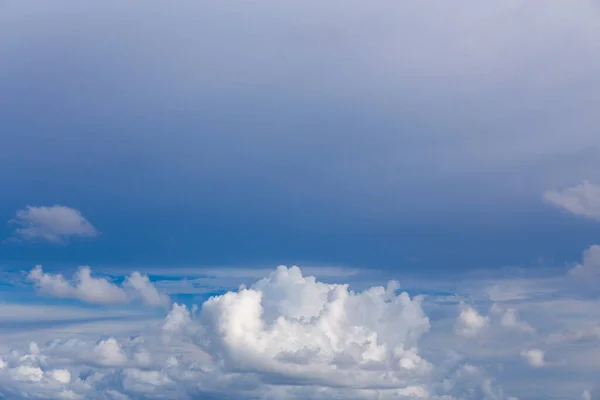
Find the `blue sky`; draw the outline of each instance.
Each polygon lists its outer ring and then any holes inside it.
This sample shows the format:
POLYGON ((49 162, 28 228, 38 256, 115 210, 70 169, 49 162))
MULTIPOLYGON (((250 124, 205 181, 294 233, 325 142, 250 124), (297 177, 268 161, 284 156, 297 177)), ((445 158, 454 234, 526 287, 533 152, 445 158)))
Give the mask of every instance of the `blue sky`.
MULTIPOLYGON (((386 2, 376 6, 353 3, 283 5, 272 2, 231 6, 225 4, 165 6, 109 3, 74 7, 70 2, 23 4, 8 2, 2 22, 1 117, 2 187, 1 217, 8 221, 21 207, 59 204, 76 208, 104 234, 92 241, 73 240, 68 247, 2 246, 4 263, 59 262, 128 265, 139 263, 187 265, 309 263, 412 269, 405 259, 420 259, 423 269, 461 269, 531 262, 541 257, 563 262, 574 259, 582 247, 596 242, 599 226, 563 215, 541 201, 542 192, 596 178, 598 154, 596 99, 598 90, 596 42, 586 31, 589 17, 574 9, 565 16, 552 7, 536 18, 536 7, 523 5, 519 22, 510 6, 401 6, 386 2)), ((3 225, 3 237, 10 236, 12 227, 3 225)))
MULTIPOLYGON (((595 2, 458 0, 454 2, 275 1, 247 2, 88 2, 3 1, 0 10, 0 302, 0 398, 44 398, 47 394, 98 399, 152 398, 126 383, 138 380, 169 396, 244 398, 245 384, 254 398, 317 398, 315 393, 361 399, 423 395, 486 399, 591 398, 600 366, 582 359, 598 342, 597 312, 600 257, 593 246, 600 243, 600 114, 596 111, 600 93, 600 6, 595 2), (390 353, 376 362, 410 364, 415 376, 388 381, 357 366, 341 377, 326 368, 356 356, 353 344, 325 363, 329 348, 261 348, 265 337, 291 337, 302 329, 319 339, 322 326, 308 328, 303 318, 314 317, 313 295, 329 310, 343 290, 322 285, 345 284, 360 292, 348 294, 346 320, 357 332, 371 332, 390 353), (225 324, 217 315, 234 315, 231 320, 246 326, 232 303, 252 314, 256 299, 246 293, 261 293, 264 326, 272 313, 302 328, 256 330, 255 359, 242 353, 240 342, 227 342, 227 328, 207 339, 196 331, 225 324), (256 375, 230 390, 224 389, 233 370, 199 378, 202 388, 188 386, 183 369, 197 365, 172 349, 209 340, 213 347, 193 349, 223 364, 240 362, 256 375), (81 340, 81 346, 101 358, 61 364, 69 337, 81 340), (127 337, 143 335, 154 361, 147 365, 139 361, 141 345, 127 337), (370 288, 398 279, 410 302, 399 293, 370 288), (522 371, 545 389, 538 393, 517 375, 522 371), (400 343, 387 333, 404 325, 410 327, 400 343), (46 337, 68 340, 64 348, 46 344, 46 337), (303 276, 292 270, 274 270, 279 265, 300 265, 303 276), (72 376, 68 383, 54 372, 67 368, 72 376), (79 266, 91 266, 91 278, 81 278, 79 266), (457 383, 448 389, 427 374, 457 383), (279 362, 284 359, 297 366, 298 376, 279 362), (30 356, 15 359, 8 350, 16 348, 30 356), (98 374, 84 386, 86 367, 98 374), (426 351, 409 350, 418 337, 426 351), (579 351, 566 350, 572 342, 585 342, 579 351), (373 324, 368 313, 391 319, 373 324), (164 345, 165 329, 178 338, 164 345), (362 384, 360 391, 348 383, 351 375, 362 384), (171 352, 181 363, 175 368, 167 356, 171 352), (312 373, 330 371, 320 382, 312 373), (41 353, 56 364, 39 363, 41 353), (386 306, 392 297, 403 306, 386 306)), ((347 339, 339 332, 324 336, 363 343, 362 333, 347 339)), ((376 358, 382 348, 369 348, 363 353, 376 358)))

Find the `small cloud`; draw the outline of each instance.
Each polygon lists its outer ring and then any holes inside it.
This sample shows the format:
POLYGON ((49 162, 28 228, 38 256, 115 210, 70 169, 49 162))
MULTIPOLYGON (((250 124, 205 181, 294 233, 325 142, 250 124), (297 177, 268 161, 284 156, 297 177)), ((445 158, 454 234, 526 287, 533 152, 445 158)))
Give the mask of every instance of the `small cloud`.
POLYGON ((28 206, 24 209, 18 210, 14 218, 8 222, 19 226, 14 233, 14 237, 24 240, 39 240, 54 243, 65 243, 70 237, 94 237, 100 234, 93 225, 83 216, 79 210, 61 205, 55 205, 50 207, 40 207, 28 206))
POLYGON ((71 375, 69 371, 65 369, 56 369, 58 370, 53 370, 49 371, 48 375, 54 380, 63 384, 67 384, 70 383, 71 379, 71 375))
POLYGON ((167 306, 169 302, 168 296, 158 292, 147 276, 135 271, 127 277, 121 287, 102 277, 92 277, 90 267, 83 266, 76 272, 72 281, 68 281, 60 274, 53 274, 45 273, 39 264, 28 275, 28 280, 34 282, 41 294, 55 297, 79 299, 86 302, 99 304, 124 303, 133 300, 140 300, 147 305, 154 306, 167 306))
POLYGON ((600 221, 600 186, 592 184, 584 180, 581 184, 568 188, 560 190, 552 190, 546 191, 543 195, 543 199, 550 204, 563 209, 573 214, 600 221))
POLYGON ((473 307, 465 306, 458 316, 457 321, 455 327, 455 333, 461 336, 470 337, 475 337, 488 325, 489 321, 489 317, 485 317, 480 315, 473 307))
POLYGON ((538 349, 532 349, 521 352, 521 356, 531 367, 538 368, 542 367, 546 365, 545 358, 545 351, 538 349))
POLYGON ((91 271, 89 267, 80 267, 74 278, 74 282, 69 282, 60 274, 54 274, 44 273, 42 267, 38 265, 28 275, 29 280, 35 282, 40 293, 54 297, 69 298, 74 298, 93 303, 117 303, 127 301, 127 296, 124 290, 104 278, 96 278, 91 276, 91 271))
POLYGON ((520 320, 517 311, 514 309, 508 309, 502 316, 500 322, 505 329, 510 330, 531 334, 535 333, 535 329, 526 322, 520 320))

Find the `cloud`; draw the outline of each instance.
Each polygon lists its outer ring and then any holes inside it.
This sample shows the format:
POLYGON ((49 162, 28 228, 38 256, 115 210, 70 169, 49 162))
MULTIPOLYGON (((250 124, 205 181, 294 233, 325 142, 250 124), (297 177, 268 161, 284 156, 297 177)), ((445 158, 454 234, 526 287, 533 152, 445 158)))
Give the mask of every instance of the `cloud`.
POLYGON ((119 367, 124 365, 127 361, 127 357, 121 348, 121 345, 113 338, 109 338, 109 339, 101 341, 93 348, 94 359, 92 360, 103 366, 112 367, 119 367))
POLYGON ((43 271, 42 266, 38 265, 28 273, 28 280, 34 282, 39 292, 48 296, 78 299, 86 302, 102 304, 121 303, 137 299, 151 306, 168 305, 169 299, 166 295, 159 293, 146 275, 135 272, 126 278, 121 288, 106 278, 96 278, 91 275, 91 269, 85 265, 79 268, 72 281, 67 281, 62 274, 50 274, 43 271))
POLYGON ((15 236, 24 240, 40 240, 52 243, 63 243, 72 237, 94 237, 100 234, 89 221, 83 216, 79 210, 61 205, 55 205, 50 207, 40 207, 28 206, 24 209, 18 210, 15 217, 10 222, 19 226, 14 233, 15 236))
POLYGON ((584 251, 583 256, 583 262, 577 265, 569 271, 569 275, 577 279, 591 283, 594 283, 600 276, 600 245, 593 245, 584 251))
POLYGON ((88 302, 95 303, 121 303, 127 301, 127 296, 124 290, 109 281, 105 278, 95 278, 91 276, 91 269, 85 266, 80 268, 74 275, 74 279, 72 283, 68 281, 60 274, 52 275, 54 274, 44 273, 42 267, 38 265, 28 275, 29 280, 35 283, 40 293, 50 296, 65 298, 74 298, 88 302))
POLYGON ((519 319, 517 311, 514 309, 509 309, 501 316, 501 325, 507 329, 512 330, 518 331, 526 333, 534 333, 535 329, 525 322, 520 320, 519 319))
POLYGON ((143 275, 135 270, 124 282, 123 287, 131 289, 135 295, 141 299, 146 304, 156 306, 169 304, 169 297, 159 292, 156 288, 150 281, 147 275, 143 275))
POLYGON ((551 334, 545 339, 545 343, 550 344, 572 343, 583 342, 592 342, 600 340, 600 326, 588 326, 582 329, 574 329, 572 328, 565 331, 557 332, 551 334))
POLYGON ((202 325, 207 327, 207 351, 214 352, 229 370, 239 368, 267 375, 278 375, 280 379, 298 383, 305 379, 315 379, 327 386, 384 387, 402 384, 409 387, 410 377, 427 374, 432 366, 419 355, 417 344, 419 337, 429 329, 429 321, 422 310, 418 299, 411 299, 405 292, 398 295, 382 287, 375 287, 361 293, 349 292, 347 285, 332 285, 316 282, 314 278, 304 278, 299 269, 279 267, 277 271, 248 289, 211 298, 203 305, 200 317, 202 325), (389 379, 381 378, 381 371, 387 371, 389 379))
POLYGON ((584 180, 581 184, 561 190, 549 190, 544 193, 543 198, 548 203, 565 210, 573 214, 596 220, 600 220, 600 186, 592 184, 584 180))
MULTIPOLYGON (((0 329, 0 388, 6 398, 78 398, 94 400, 118 399, 217 398, 295 399, 408 400, 497 400, 547 398, 578 398, 595 383, 594 378, 600 370, 597 325, 600 315, 598 296, 572 297, 578 293, 563 273, 529 278, 504 274, 500 280, 485 278, 467 283, 437 283, 445 287, 441 298, 452 292, 460 299, 468 299, 469 305, 457 302, 440 301, 429 291, 422 297, 402 292, 398 281, 359 290, 347 283, 322 282, 296 268, 279 267, 254 283, 227 290, 198 305, 174 303, 161 319, 155 319, 157 310, 136 322, 131 318, 66 326, 64 320, 54 327, 44 320, 45 329, 20 329, 10 336, 0 329), (523 294, 497 303, 489 298, 489 288, 510 285, 513 280, 523 294), (542 369, 535 377, 535 397, 531 393, 531 368, 542 369), (547 362, 547 353, 560 362, 547 362), (478 311, 490 309, 489 317, 478 311)), ((125 291, 129 299, 142 299, 127 282, 132 279, 134 287, 145 288, 146 280, 132 273, 116 287, 125 291)), ((31 310, 28 322, 39 314, 31 310)), ((76 282, 67 281, 68 287, 77 287, 76 282)))
POLYGON ((174 333, 181 332, 191 324, 191 317, 189 311, 185 305, 181 305, 174 303, 171 312, 167 316, 163 325, 162 326, 163 331, 170 333, 174 333))
POLYGON ((64 369, 60 369, 58 370, 52 370, 48 373, 53 379, 63 384, 67 384, 69 383, 71 379, 71 375, 69 371, 64 369))
POLYGON ((0 356, 0 385, 2 394, 14 399, 37 398, 125 399, 194 398, 320 399, 341 398, 363 400, 387 399, 468 400, 508 400, 503 390, 488 377, 483 369, 464 362, 442 347, 435 349, 432 362, 422 353, 421 344, 431 329, 431 322, 423 309, 421 299, 398 291, 399 285, 393 281, 384 286, 374 286, 360 292, 351 291, 347 284, 322 283, 310 276, 304 276, 299 268, 279 267, 264 278, 245 288, 215 296, 204 302, 198 312, 192 312, 186 305, 174 304, 161 325, 142 330, 142 334, 93 340, 62 337, 40 346, 33 342, 25 351, 12 350, 0 356))
POLYGON ((455 329, 456 334, 466 337, 475 337, 488 325, 489 321, 489 317, 485 317, 480 315, 475 309, 469 306, 464 306, 459 315, 456 322, 455 329))
POLYGON ((546 365, 545 358, 545 351, 538 349, 532 349, 521 352, 521 357, 526 360, 529 365, 536 368, 542 367, 546 365))

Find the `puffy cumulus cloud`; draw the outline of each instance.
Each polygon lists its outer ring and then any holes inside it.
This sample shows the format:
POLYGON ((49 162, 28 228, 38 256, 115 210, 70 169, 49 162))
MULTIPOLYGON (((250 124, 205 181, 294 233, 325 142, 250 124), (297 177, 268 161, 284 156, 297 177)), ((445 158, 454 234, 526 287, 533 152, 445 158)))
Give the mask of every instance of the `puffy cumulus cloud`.
POLYGON ((352 399, 507 400, 503 390, 479 367, 467 363, 443 346, 435 349, 435 362, 427 359, 420 345, 430 330, 432 324, 424 311, 421 299, 400 291, 397 281, 356 292, 346 284, 321 283, 313 277, 303 276, 299 268, 280 267, 253 285, 210 298, 197 309, 174 303, 161 325, 147 330, 141 335, 121 338, 110 337, 94 341, 73 338, 54 340, 42 346, 32 343, 24 353, 13 350, 1 356, 0 384, 2 394, 10 398, 137 399, 196 398, 319 399, 343 398, 352 399))
POLYGON ((117 367, 122 366, 127 362, 127 357, 121 348, 121 345, 113 338, 109 338, 109 339, 101 341, 93 348, 94 357, 94 361, 101 365, 106 366, 112 366, 117 367))
POLYGON ((11 351, 0 360, 0 395, 4 398, 27 399, 31 398, 44 399, 85 399, 67 387, 71 384, 71 372, 67 369, 54 368, 47 364, 48 360, 47 356, 40 354, 40 347, 35 343, 31 343, 27 353, 21 354, 16 351, 11 351))
POLYGON ((549 190, 544 193, 543 197, 546 202, 563 209, 571 213, 600 221, 600 186, 592 184, 584 180, 581 184, 568 188, 560 190, 549 190))
POLYGON ((40 207, 28 206, 25 208, 17 211, 16 215, 10 222, 19 226, 14 233, 16 237, 26 240, 40 240, 53 243, 63 243, 71 237, 93 237, 99 234, 95 227, 84 217, 79 210, 61 205, 55 205, 48 207, 40 207))
POLYGON ((89 267, 83 266, 75 273, 72 281, 66 280, 62 274, 45 273, 39 264, 28 273, 28 280, 34 283, 41 294, 57 297, 78 299, 86 302, 103 304, 120 303, 138 299, 148 305, 153 306, 165 305, 169 303, 168 297, 158 292, 147 276, 135 271, 125 279, 122 288, 111 282, 107 278, 93 277, 89 267))
POLYGON ((545 356, 545 351, 538 349, 528 349, 530 350, 525 350, 521 353, 521 357, 531 366, 537 368, 542 367, 546 365, 545 356))
POLYGON ((481 333, 489 323, 489 317, 482 316, 473 308, 469 306, 463 306, 457 318, 455 326, 455 334, 466 337, 474 337, 481 333))
POLYGON ((415 376, 427 375, 433 367, 420 356, 417 344, 419 337, 429 329, 429 320, 424 314, 418 299, 412 299, 405 293, 395 295, 393 283, 387 288, 375 287, 360 293, 349 292, 347 285, 332 285, 316 282, 314 278, 304 278, 299 269, 280 267, 275 273, 250 288, 211 298, 204 304, 200 316, 203 326, 207 327, 207 352, 219 354, 219 361, 232 370, 238 368, 274 376, 281 380, 299 382, 307 379, 319 381, 326 386, 409 387, 415 376))
POLYGON ((56 369, 58 370, 53 370, 49 371, 48 375, 53 379, 58 382, 65 384, 66 384, 70 383, 71 377, 71 375, 69 371, 64 369, 56 369))

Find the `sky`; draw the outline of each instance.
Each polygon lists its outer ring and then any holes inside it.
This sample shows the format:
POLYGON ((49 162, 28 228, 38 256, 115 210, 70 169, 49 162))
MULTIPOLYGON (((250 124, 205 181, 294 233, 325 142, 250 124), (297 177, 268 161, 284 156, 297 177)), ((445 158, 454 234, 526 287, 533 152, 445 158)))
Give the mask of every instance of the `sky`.
POLYGON ((337 0, 213 2, 105 1, 100 2, 7 0, 0 5, 0 329, 0 396, 9 399, 331 399, 531 400, 544 399, 597 399, 600 373, 597 352, 600 345, 600 143, 600 74, 600 3, 595 0, 538 0, 379 1, 337 0))

